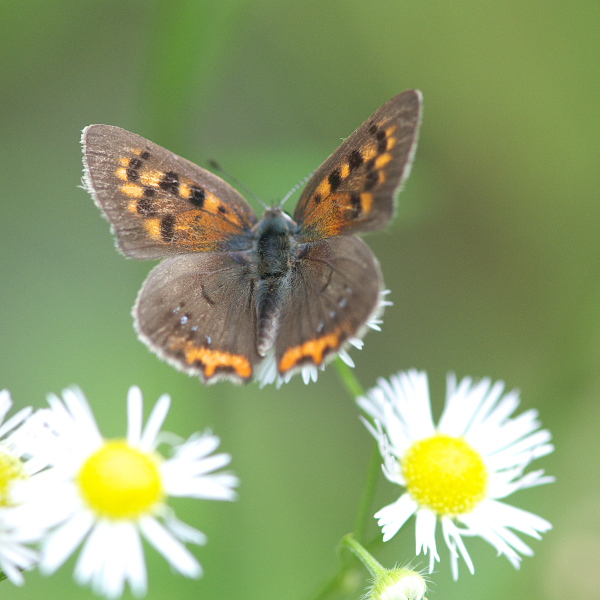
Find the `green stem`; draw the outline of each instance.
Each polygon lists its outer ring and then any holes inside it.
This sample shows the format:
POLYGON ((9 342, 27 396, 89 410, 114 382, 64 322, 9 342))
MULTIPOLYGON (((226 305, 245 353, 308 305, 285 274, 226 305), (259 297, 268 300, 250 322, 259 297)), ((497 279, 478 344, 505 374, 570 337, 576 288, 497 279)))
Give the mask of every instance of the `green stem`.
MULTIPOLYGON (((372 557, 368 553, 355 539, 354 535, 360 539, 364 537, 380 470, 380 459, 377 445, 374 444, 365 485, 355 521, 355 534, 349 534, 341 541, 341 547, 347 547, 362 560, 372 573, 381 572, 384 568, 372 557)), ((311 600, 323 600, 343 590, 346 586, 350 572, 355 568, 355 562, 348 555, 340 556, 339 565, 337 571, 322 587, 311 600)), ((336 364, 338 374, 344 386, 353 398, 365 395, 364 389, 358 380, 354 371, 338 357, 336 364)))
POLYGON ((342 540, 342 544, 346 545, 363 563, 373 576, 380 575, 387 570, 354 538, 353 534, 347 534, 342 540))
POLYGON ((354 530, 355 534, 358 539, 364 539, 379 476, 381 469, 381 460, 378 447, 375 442, 372 448, 370 461, 364 489, 356 516, 354 526, 354 530))
MULTIPOLYGON (((377 445, 375 442, 372 452, 366 482, 355 520, 354 529, 355 534, 358 539, 363 539, 364 537, 370 511, 375 493, 380 470, 381 462, 377 445)), ((336 360, 336 365, 340 379, 353 398, 366 395, 364 389, 355 374, 355 371, 351 368, 338 357, 336 360)))
POLYGON ((358 380, 353 369, 348 366, 343 360, 338 357, 335 361, 339 377, 349 393, 354 398, 365 395, 364 389, 358 380))

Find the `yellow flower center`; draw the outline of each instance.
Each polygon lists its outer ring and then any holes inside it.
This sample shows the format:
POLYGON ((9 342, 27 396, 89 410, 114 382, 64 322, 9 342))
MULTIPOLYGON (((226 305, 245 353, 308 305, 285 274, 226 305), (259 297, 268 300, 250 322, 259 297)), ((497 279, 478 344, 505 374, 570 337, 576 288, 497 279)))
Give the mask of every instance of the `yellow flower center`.
POLYGON ((15 455, 11 452, 0 446, 0 507, 11 506, 10 495, 10 489, 14 481, 18 479, 26 479, 28 476, 25 470, 24 465, 20 458, 15 455))
POLYGON ((453 516, 470 512, 485 497, 489 472, 480 454, 463 439, 443 434, 437 434, 431 437, 421 440, 412 445, 401 462, 402 471, 404 475, 408 491, 417 502, 439 514, 453 516))
POLYGON ((133 519, 151 512, 157 504, 161 502, 164 496, 161 477, 157 457, 150 455, 130 446, 123 440, 111 440, 89 457, 82 467, 77 480, 82 495, 90 507, 100 516, 115 519, 133 519))

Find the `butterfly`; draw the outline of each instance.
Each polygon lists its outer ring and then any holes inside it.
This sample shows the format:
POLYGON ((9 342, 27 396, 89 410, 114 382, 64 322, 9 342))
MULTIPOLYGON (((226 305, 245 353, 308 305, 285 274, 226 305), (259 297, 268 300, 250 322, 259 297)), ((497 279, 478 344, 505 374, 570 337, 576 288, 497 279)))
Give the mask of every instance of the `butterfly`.
POLYGON ((260 220, 242 195, 218 176, 133 133, 110 125, 90 125, 83 130, 84 176, 82 182, 111 225, 118 249, 126 256, 138 259, 163 259, 148 275, 133 309, 134 325, 141 340, 157 355, 175 367, 210 384, 223 378, 242 383, 254 379, 286 381, 294 372, 312 373, 353 342, 361 339, 367 327, 382 311, 383 278, 374 252, 355 234, 382 229, 393 216, 396 194, 409 173, 415 152, 422 110, 422 94, 411 89, 392 98, 363 123, 311 176, 299 199, 292 218, 279 206, 267 208, 260 220))

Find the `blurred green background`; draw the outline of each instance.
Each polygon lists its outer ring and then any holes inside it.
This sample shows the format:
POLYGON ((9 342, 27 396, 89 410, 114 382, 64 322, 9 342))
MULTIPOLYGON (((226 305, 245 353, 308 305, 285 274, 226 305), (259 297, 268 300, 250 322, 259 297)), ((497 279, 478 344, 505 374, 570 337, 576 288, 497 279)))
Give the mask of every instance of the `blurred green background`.
MULTIPOLYGON (((79 136, 85 124, 106 122, 132 130, 200 164, 214 158, 268 203, 279 200, 389 97, 414 86, 424 91, 425 113, 417 159, 390 228, 367 238, 380 260, 394 306, 386 311, 383 332, 368 334, 363 351, 351 351, 364 387, 398 370, 416 367, 428 371, 437 414, 443 404, 446 372, 498 379, 522 390, 522 408, 539 408, 544 426, 551 428, 558 451, 537 464, 558 477, 556 484, 519 493, 509 501, 548 518, 555 526, 518 571, 480 540, 467 540, 477 569, 472 577, 462 563, 459 583, 452 583, 446 547, 428 596, 434 598, 585 600, 598 597, 600 550, 600 484, 598 428, 600 421, 600 142, 600 3, 596 0, 570 2, 394 1, 172 1, 6 0, 0 5, 0 148, 2 188, 0 226, 0 386, 9 388, 17 405, 44 405, 45 394, 75 383, 83 388, 108 436, 125 432, 125 396, 130 384, 140 384, 149 406, 163 391, 175 401, 166 427, 184 436, 209 426, 220 436, 242 481, 238 503, 177 502, 180 516, 209 534, 209 545, 194 551, 207 571, 199 582, 173 576, 161 557, 149 550, 149 598, 308 599, 336 567, 336 542, 352 528, 373 445, 332 366, 310 387, 296 380, 280 390, 224 383, 208 388, 158 361, 134 336, 129 309, 152 264, 127 261, 115 251, 107 224, 82 188, 79 136)), ((31 573, 23 589, 2 583, 2 598, 89 599, 93 593, 72 583, 72 561, 50 580, 31 573)), ((388 566, 414 558, 413 523, 377 555, 388 566)), ((383 478, 373 512, 399 494, 383 478)))

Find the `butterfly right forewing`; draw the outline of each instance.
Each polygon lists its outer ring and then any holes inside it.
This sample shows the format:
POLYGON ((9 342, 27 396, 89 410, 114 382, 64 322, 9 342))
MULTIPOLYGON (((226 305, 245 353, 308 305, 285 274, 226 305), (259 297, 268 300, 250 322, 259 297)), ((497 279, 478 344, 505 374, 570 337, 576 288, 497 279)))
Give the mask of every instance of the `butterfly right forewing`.
POLYGON ((357 129, 323 164, 310 179, 300 198, 294 214, 294 219, 299 225, 298 241, 306 242, 337 235, 370 231, 384 227, 393 215, 395 196, 409 172, 415 152, 422 109, 422 94, 417 90, 408 90, 391 99, 357 129))

